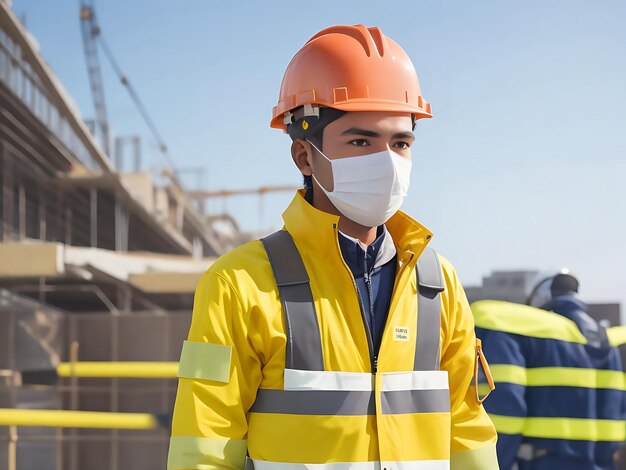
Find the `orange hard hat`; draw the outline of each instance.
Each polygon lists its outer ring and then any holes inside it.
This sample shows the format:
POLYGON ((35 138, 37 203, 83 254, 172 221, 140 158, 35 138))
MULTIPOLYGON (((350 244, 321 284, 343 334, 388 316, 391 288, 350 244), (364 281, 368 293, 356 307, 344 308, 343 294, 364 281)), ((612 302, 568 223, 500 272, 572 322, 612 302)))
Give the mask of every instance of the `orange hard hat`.
POLYGON ((291 111, 304 106, 311 112, 317 115, 313 105, 330 107, 344 111, 383 111, 412 113, 415 119, 432 117, 430 104, 423 100, 416 71, 406 52, 377 27, 369 28, 362 25, 341 25, 327 28, 312 37, 298 52, 291 61, 284 75, 277 104, 273 109, 271 127, 286 130, 286 125, 294 121, 291 111))

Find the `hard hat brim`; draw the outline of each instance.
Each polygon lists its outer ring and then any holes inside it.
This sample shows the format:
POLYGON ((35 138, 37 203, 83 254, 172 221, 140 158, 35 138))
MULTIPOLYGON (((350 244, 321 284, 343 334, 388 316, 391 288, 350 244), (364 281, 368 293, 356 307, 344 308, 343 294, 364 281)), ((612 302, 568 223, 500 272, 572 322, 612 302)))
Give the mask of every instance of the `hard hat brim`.
MULTIPOLYGON (((432 114, 430 111, 430 105, 427 103, 427 110, 418 107, 412 104, 385 100, 375 100, 364 98, 362 99, 355 99, 344 102, 334 103, 311 103, 323 107, 328 107, 348 112, 392 112, 409 113, 415 116, 415 120, 426 118, 432 118, 432 114)), ((296 107, 279 112, 274 110, 274 117, 270 124, 270 128, 282 129, 286 132, 286 126, 283 119, 284 113, 293 109, 296 107)))

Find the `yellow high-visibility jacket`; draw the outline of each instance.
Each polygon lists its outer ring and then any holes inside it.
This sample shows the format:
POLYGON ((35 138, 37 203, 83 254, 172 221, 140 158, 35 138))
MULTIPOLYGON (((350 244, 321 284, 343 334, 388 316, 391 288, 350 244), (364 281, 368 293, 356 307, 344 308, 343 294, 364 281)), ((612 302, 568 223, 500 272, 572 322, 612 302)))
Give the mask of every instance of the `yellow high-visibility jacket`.
MULTIPOLYGON (((377 374, 372 374, 369 345, 353 277, 342 257, 338 242, 338 217, 313 208, 299 191, 283 215, 286 230, 291 234, 306 267, 315 304, 324 363, 324 372, 286 370, 286 339, 282 307, 272 269, 261 241, 252 241, 219 258, 203 276, 196 290, 191 328, 181 356, 178 392, 174 411, 168 469, 243 469, 248 456, 255 469, 371 469, 390 470, 497 469, 495 429, 476 397, 473 381, 476 356, 476 341, 472 314, 461 286, 449 261, 440 258, 445 291, 441 294, 440 371, 413 372, 417 322, 417 297, 416 262, 433 234, 402 212, 398 212, 385 224, 396 245, 398 264, 395 285, 377 364, 377 374), (370 413, 256 412, 251 410, 260 391, 278 391, 290 389, 330 391, 350 390, 354 393, 370 391, 375 398, 375 411, 370 413), (449 411, 385 413, 380 402, 384 392, 400 390, 425 394, 449 387, 449 411)), ((332 405, 325 397, 315 403, 320 410, 332 405)), ((416 397, 404 407, 419 407, 420 396, 416 397)))

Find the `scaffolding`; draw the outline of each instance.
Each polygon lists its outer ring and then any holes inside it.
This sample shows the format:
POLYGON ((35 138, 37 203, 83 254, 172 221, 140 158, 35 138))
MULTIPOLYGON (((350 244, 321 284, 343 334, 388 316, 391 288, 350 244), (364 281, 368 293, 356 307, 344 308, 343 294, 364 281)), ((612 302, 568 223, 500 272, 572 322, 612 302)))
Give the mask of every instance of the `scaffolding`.
POLYGON ((176 364, 190 324, 195 286, 206 269, 221 254, 249 240, 230 213, 206 214, 205 200, 250 193, 259 195, 259 217, 263 214, 263 194, 292 188, 272 187, 232 192, 186 192, 173 167, 155 175, 140 170, 140 142, 134 137, 116 139, 116 165, 85 124, 72 101, 39 52, 37 44, 6 3, 0 0, 0 466, 12 470, 89 470, 165 469, 172 411, 176 390, 176 364), (123 147, 130 147, 134 171, 124 174, 123 147))

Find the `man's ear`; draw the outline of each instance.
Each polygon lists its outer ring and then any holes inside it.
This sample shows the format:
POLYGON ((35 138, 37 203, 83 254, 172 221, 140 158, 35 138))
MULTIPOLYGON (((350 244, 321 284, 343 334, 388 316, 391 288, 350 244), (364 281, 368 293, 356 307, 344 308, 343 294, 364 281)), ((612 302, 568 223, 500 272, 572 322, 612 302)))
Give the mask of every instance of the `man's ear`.
MULTIPOLYGON (((306 140, 296 139, 292 144, 291 148, 292 158, 299 169, 304 176, 311 176, 313 173, 313 162, 314 154, 312 144, 306 140)), ((328 191, 334 191, 333 175, 331 162, 324 158, 320 158, 319 153, 315 163, 316 169, 316 177, 317 183, 321 184, 328 191)), ((313 182, 315 186, 316 181, 313 182)))
POLYGON ((293 161, 304 176, 311 176, 313 172, 312 169, 312 151, 311 144, 307 141, 301 139, 297 139, 292 142, 291 149, 291 153, 293 161))

